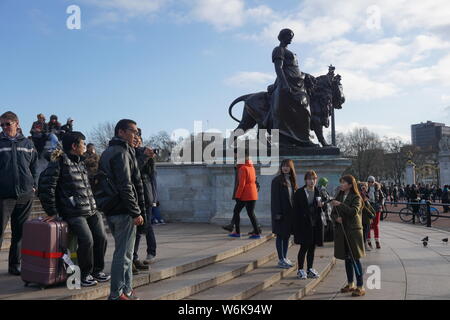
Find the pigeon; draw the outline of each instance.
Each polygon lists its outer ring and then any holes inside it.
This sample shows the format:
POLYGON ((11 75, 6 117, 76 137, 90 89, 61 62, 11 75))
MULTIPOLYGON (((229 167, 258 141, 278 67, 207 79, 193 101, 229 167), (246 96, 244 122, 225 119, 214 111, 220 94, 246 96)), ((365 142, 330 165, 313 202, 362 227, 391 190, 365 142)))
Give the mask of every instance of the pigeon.
POLYGON ((426 247, 427 247, 428 242, 427 241, 423 241, 423 246, 426 247))
POLYGON ((421 241, 426 242, 430 239, 429 238, 427 235, 426 237, 421 240, 421 241))
POLYGON ((448 238, 445 238, 441 240, 445 243, 448 243, 448 238))

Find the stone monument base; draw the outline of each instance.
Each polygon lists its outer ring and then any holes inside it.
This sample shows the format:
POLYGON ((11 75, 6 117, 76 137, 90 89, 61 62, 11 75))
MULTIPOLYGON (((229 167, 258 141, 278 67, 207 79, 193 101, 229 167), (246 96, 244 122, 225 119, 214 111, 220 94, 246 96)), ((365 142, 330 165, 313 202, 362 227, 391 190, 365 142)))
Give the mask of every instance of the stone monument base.
MULTIPOLYGON (((180 222, 193 222, 212 223, 220 225, 227 224, 231 221, 235 201, 231 199, 234 188, 234 165, 221 163, 213 164, 185 164, 157 163, 158 179, 158 191, 163 217, 169 221, 180 222)), ((349 159, 330 155, 317 155, 313 156, 280 156, 280 161, 286 157, 294 160, 299 187, 304 185, 304 175, 307 170, 315 170, 319 177, 326 177, 329 181, 329 191, 333 196, 336 188, 339 184, 339 179, 345 170, 351 163, 349 159)), ((275 175, 261 175, 262 165, 255 163, 257 178, 261 187, 255 211, 258 222, 263 226, 267 227, 271 226, 270 196, 271 182, 275 175)), ((251 225, 244 207, 241 213, 241 225, 251 225)), ((279 162, 270 164, 278 169, 279 162)))

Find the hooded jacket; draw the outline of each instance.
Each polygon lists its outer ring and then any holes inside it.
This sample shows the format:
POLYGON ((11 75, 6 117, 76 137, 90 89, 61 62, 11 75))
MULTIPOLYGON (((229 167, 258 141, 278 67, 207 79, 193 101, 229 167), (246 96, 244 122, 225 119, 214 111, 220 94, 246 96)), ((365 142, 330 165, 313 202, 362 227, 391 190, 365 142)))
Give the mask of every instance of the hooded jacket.
POLYGON ((236 189, 234 194, 234 198, 243 201, 247 201, 258 200, 258 193, 256 183, 256 173, 255 169, 251 160, 246 160, 244 164, 237 164, 237 182, 236 189))
POLYGON ((37 152, 32 141, 26 138, 22 134, 18 133, 15 139, 10 139, 3 131, 0 135, 0 198, 17 198, 26 194, 32 194, 33 190, 36 186, 37 176, 37 152))
POLYGON ((47 215, 52 216, 59 214, 64 218, 83 216, 90 216, 96 213, 97 210, 95 201, 88 178, 88 174, 83 162, 84 158, 76 155, 68 154, 58 149, 51 154, 51 160, 46 168, 41 174, 39 180, 39 196, 42 205, 47 215))

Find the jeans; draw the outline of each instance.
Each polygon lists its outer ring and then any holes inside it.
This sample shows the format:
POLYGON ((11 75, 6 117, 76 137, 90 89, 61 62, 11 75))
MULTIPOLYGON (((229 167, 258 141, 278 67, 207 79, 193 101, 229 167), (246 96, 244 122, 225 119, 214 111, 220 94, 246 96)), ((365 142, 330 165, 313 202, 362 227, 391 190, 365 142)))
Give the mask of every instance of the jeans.
POLYGON ((132 260, 134 245, 136 237, 136 227, 131 216, 127 214, 108 216, 107 219, 108 224, 115 241, 115 247, 111 269, 111 280, 110 299, 117 299, 122 293, 129 294, 132 290, 132 281, 133 277, 132 270, 132 260))
POLYGON ((304 269, 304 265, 305 257, 306 255, 307 263, 307 268, 308 270, 312 268, 313 267, 315 250, 315 244, 312 244, 308 245, 301 245, 300 248, 298 255, 298 269, 304 269))
POLYGON ((152 219, 147 221, 150 221, 153 223, 153 222, 158 221, 158 222, 162 220, 163 220, 160 213, 160 207, 158 206, 154 206, 156 207, 151 207, 151 215, 149 217, 152 219))
POLYGON ((345 266, 347 277, 348 283, 353 283, 354 274, 356 274, 357 286, 362 288, 363 284, 363 277, 362 266, 360 262, 360 260, 355 260, 355 265, 352 260, 352 259, 348 258, 346 259, 345 260, 345 266))
POLYGON ((78 242, 77 256, 82 278, 94 273, 102 272, 104 268, 104 258, 107 247, 107 238, 103 221, 101 214, 99 212, 89 217, 80 216, 78 217, 65 218, 71 231, 76 235, 78 242))
POLYGON ((20 266, 21 260, 21 244, 23 232, 23 225, 28 220, 32 207, 32 194, 24 195, 16 199, 0 199, 0 248, 1 248, 4 236, 4 233, 9 220, 11 218, 11 244, 9 252, 9 266, 20 266))
POLYGON ((250 220, 253 227, 253 231, 257 234, 259 234, 259 230, 258 225, 254 211, 256 202, 255 200, 247 201, 236 200, 236 205, 235 203, 234 211, 231 224, 235 226, 235 229, 236 233, 240 234, 240 213, 244 207, 245 207, 250 220))
MULTIPOLYGON (((152 207, 148 208, 146 214, 147 216, 146 231, 145 235, 147 244, 147 254, 149 255, 156 256, 156 241, 153 228, 151 223, 152 207)), ((138 252, 140 241, 142 235, 139 233, 137 233, 134 247, 133 260, 138 260, 138 252)))
POLYGON ((279 260, 284 260, 286 257, 287 259, 287 253, 289 245, 289 238, 283 238, 279 236, 277 236, 276 241, 276 247, 278 255, 279 260))

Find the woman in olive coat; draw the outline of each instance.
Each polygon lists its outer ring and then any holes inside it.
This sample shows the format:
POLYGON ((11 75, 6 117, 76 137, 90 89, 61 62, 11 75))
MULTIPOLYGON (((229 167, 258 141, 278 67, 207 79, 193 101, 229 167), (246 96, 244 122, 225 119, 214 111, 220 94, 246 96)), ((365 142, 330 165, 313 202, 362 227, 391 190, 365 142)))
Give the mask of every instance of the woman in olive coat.
POLYGON ((279 260, 278 265, 281 268, 289 268, 293 266, 293 264, 287 257, 287 253, 289 245, 289 239, 293 232, 293 200, 295 192, 298 188, 296 178, 296 174, 293 161, 289 159, 284 159, 281 163, 278 175, 272 180, 271 189, 271 203, 272 231, 276 236, 276 246, 279 260))
POLYGON ((361 296, 365 294, 363 283, 363 273, 360 259, 365 256, 362 221, 362 217, 363 201, 358 190, 357 182, 352 175, 347 175, 340 178, 340 191, 335 199, 331 203, 333 207, 332 216, 335 221, 334 254, 337 259, 345 260, 345 265, 347 276, 348 284, 341 289, 341 293, 352 292, 352 296, 361 296), (356 274, 357 286, 355 287, 353 282, 354 274, 356 274))

